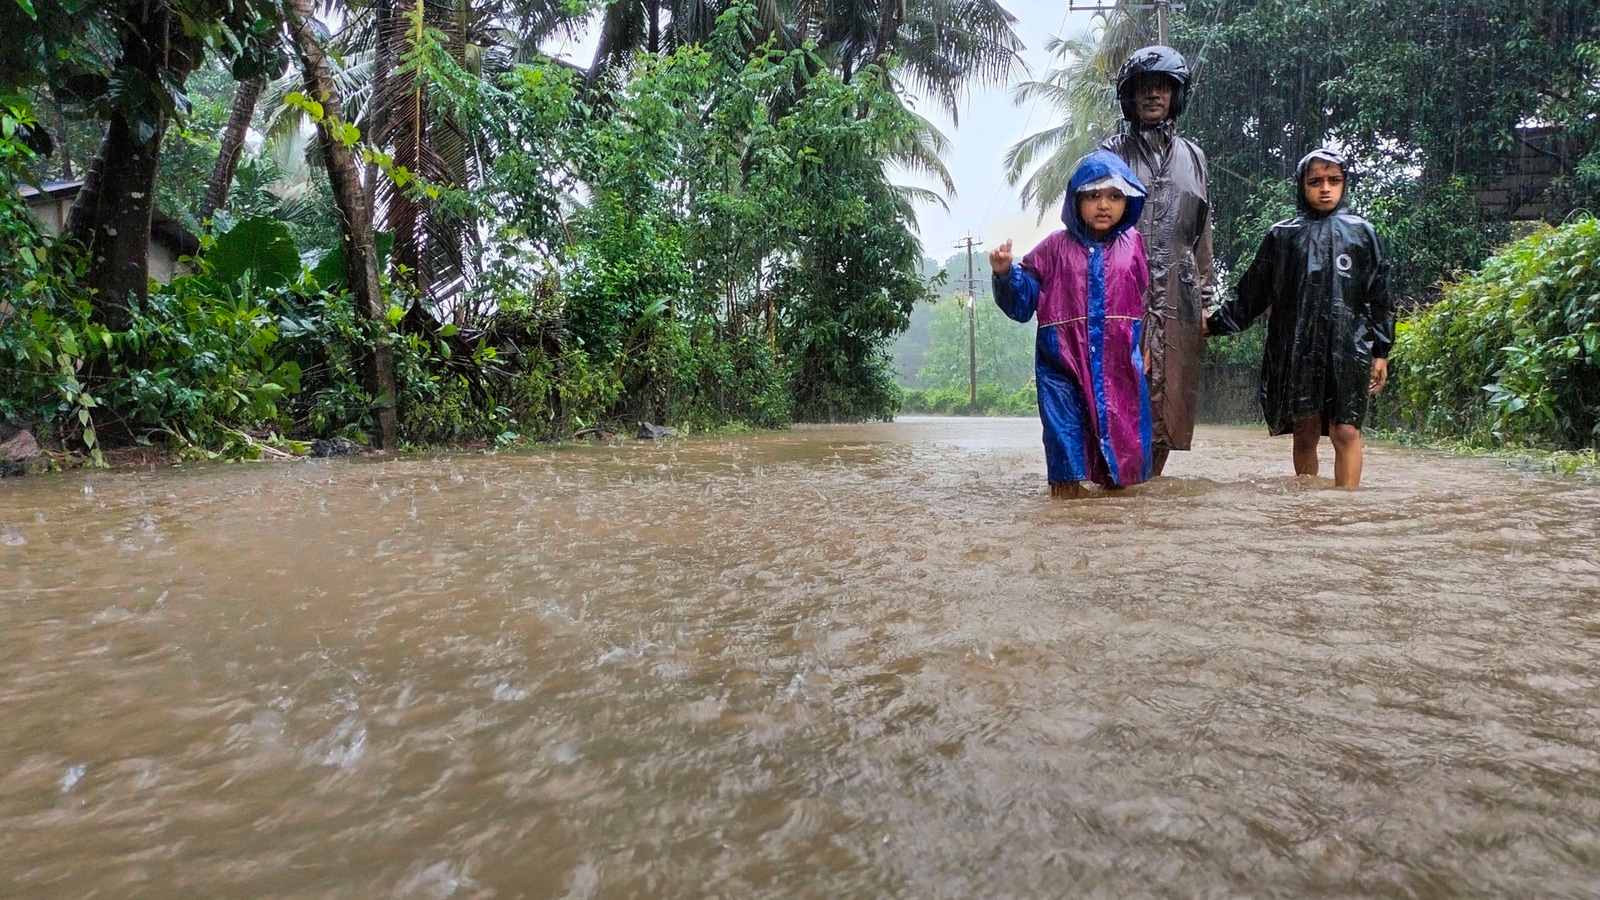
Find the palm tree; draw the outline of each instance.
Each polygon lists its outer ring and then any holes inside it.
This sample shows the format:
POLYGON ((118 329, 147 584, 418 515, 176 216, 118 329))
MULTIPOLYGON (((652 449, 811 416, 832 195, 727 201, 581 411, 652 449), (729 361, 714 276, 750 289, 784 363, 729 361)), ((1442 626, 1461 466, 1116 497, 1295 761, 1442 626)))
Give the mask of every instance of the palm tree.
POLYGON ((1116 72, 1127 55, 1137 48, 1140 37, 1133 17, 1116 9, 1070 38, 1053 37, 1045 47, 1062 65, 1048 72, 1043 80, 1022 82, 1011 93, 1017 106, 1041 100, 1054 112, 1058 124, 1028 136, 1009 148, 1004 158, 1009 184, 1021 183, 1020 198, 1024 206, 1036 207, 1041 220, 1056 209, 1065 194, 1074 164, 1113 132, 1121 118, 1114 81, 1116 72))
POLYGON ((212 218, 215 211, 225 205, 243 150, 248 130, 260 96, 268 81, 266 74, 259 74, 239 82, 236 88, 231 112, 220 141, 219 153, 209 180, 199 219, 203 222, 212 218))
MULTIPOLYGON (((457 319, 472 312, 457 302, 473 279, 479 228, 464 204, 441 203, 438 194, 457 196, 481 183, 492 153, 484 136, 458 122, 452 104, 474 89, 476 79, 490 78, 538 55, 539 42, 558 32, 580 27, 558 0, 361 0, 340 10, 341 28, 330 37, 328 61, 335 91, 342 99, 342 118, 357 125, 367 146, 388 156, 393 164, 384 168, 372 162, 363 167, 362 178, 377 229, 394 235, 394 279, 424 301, 427 311, 439 316, 452 309, 457 319)), ((297 87, 286 80, 270 85, 264 95, 268 144, 285 141, 308 127, 302 112, 282 99, 297 87)), ((414 308, 408 323, 432 330, 421 308, 414 308)))
MULTIPOLYGON (((287 0, 285 11, 307 93, 324 107, 325 115, 318 125, 322 154, 338 209, 348 286, 356 299, 359 313, 370 322, 383 322, 387 312, 380 285, 376 245, 370 200, 362 183, 352 149, 336 135, 342 109, 328 56, 316 33, 310 0, 287 0)), ((399 446, 393 350, 386 328, 378 328, 365 367, 366 386, 372 398, 378 431, 374 441, 378 449, 393 450, 399 446)))
MULTIPOLYGON (((352 46, 370 50, 371 89, 357 121, 370 141, 393 156, 394 170, 369 173, 380 229, 395 235, 393 258, 401 284, 408 284, 438 318, 449 313, 462 325, 473 312, 457 301, 474 280, 479 228, 466 204, 443 202, 437 192, 402 183, 394 175, 401 168, 431 188, 460 192, 482 183, 492 152, 486 136, 461 123, 453 106, 475 90, 475 82, 535 56, 539 43, 558 31, 575 29, 577 24, 556 0, 446 0, 442 2, 373 0, 370 17, 353 22, 352 46)), ((432 329, 417 308, 410 319, 415 326, 432 329)))
MULTIPOLYGON (((598 85, 606 74, 625 67, 633 53, 641 51, 654 55, 666 53, 678 47, 701 43, 710 37, 718 16, 727 9, 728 3, 718 0, 625 0, 614 0, 606 5, 600 24, 600 37, 589 73, 590 85, 598 85)), ((761 4, 770 18, 764 22, 770 32, 785 33, 773 2, 761 4)))
POLYGON ((867 66, 876 64, 895 85, 897 94, 913 93, 933 99, 959 124, 959 99, 969 85, 1003 84, 1017 67, 1022 44, 1011 28, 1017 20, 995 0, 848 0, 821 5, 820 11, 806 5, 801 6, 802 33, 809 33, 812 14, 820 12, 815 24, 818 53, 848 82, 867 66), (891 70, 884 65, 889 57, 899 58, 899 65, 891 70))

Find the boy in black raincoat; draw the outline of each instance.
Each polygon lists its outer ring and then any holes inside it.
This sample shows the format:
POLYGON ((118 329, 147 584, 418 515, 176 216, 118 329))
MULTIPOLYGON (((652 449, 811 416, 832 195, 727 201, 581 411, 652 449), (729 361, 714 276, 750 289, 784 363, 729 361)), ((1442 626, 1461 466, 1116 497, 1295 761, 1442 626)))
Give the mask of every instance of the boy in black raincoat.
POLYGON ((1273 225, 1239 284, 1236 297, 1210 313, 1204 325, 1207 336, 1236 334, 1270 308, 1259 396, 1270 435, 1293 434, 1293 458, 1296 475, 1317 475, 1319 437, 1329 435, 1335 451, 1335 485, 1352 488, 1359 486, 1362 466, 1361 426, 1370 394, 1382 389, 1387 379, 1387 357, 1394 338, 1394 313, 1387 285, 1387 265, 1377 234, 1369 222, 1345 206, 1346 165, 1341 153, 1321 148, 1303 157, 1296 169, 1298 215, 1273 225))

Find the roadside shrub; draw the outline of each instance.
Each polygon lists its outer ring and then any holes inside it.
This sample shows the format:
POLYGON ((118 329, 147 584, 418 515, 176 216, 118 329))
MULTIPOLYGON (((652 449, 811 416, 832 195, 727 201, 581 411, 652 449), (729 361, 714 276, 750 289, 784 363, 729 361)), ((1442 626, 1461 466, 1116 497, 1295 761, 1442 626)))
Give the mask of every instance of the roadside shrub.
POLYGON ((694 332, 692 340, 680 357, 671 420, 698 431, 729 425, 745 425, 756 428, 781 428, 790 424, 792 411, 788 391, 763 334, 748 331, 725 339, 717 339, 715 326, 708 319, 694 332))
POLYGON ((60 439, 79 437, 98 458, 99 450, 91 416, 100 404, 79 377, 88 361, 106 350, 107 329, 90 321, 91 307, 78 282, 85 260, 72 246, 45 235, 19 195, 8 190, 0 194, 0 372, 0 419, 46 425, 60 439))
POLYGON ((968 403, 968 391, 964 388, 949 387, 920 390, 904 389, 899 411, 904 414, 1001 416, 1031 416, 1037 414, 1037 393, 1032 383, 1011 391, 1000 385, 979 385, 977 392, 977 404, 975 409, 968 403))
POLYGON ((139 441, 162 433, 178 444, 189 443, 212 447, 230 442, 218 432, 261 426, 281 428, 285 421, 278 399, 299 391, 300 367, 275 354, 279 328, 263 294, 273 292, 247 278, 233 286, 215 285, 201 276, 184 276, 141 303, 130 299, 128 331, 114 333, 109 356, 111 374, 99 389, 103 403, 120 419, 120 425, 139 441))
POLYGON ((1459 440, 1478 446, 1530 446, 1562 449, 1600 447, 1600 221, 1586 217, 1559 228, 1545 228, 1500 250, 1476 273, 1446 287, 1442 301, 1400 323, 1391 364, 1396 380, 1392 391, 1380 396, 1380 415, 1427 437, 1459 440))

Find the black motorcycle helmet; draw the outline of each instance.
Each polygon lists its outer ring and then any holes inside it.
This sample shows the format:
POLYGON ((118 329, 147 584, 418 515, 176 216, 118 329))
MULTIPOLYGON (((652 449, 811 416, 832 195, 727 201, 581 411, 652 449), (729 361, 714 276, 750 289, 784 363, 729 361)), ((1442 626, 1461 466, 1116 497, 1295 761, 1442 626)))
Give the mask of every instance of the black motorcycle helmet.
POLYGON ((1132 91, 1135 80, 1143 74, 1161 74, 1169 76, 1175 84, 1170 110, 1170 118, 1175 119, 1181 114, 1186 106, 1191 77, 1190 71, 1184 57, 1173 48, 1162 45, 1150 45, 1137 50, 1130 55, 1119 71, 1117 82, 1117 94, 1124 118, 1131 123, 1137 124, 1139 120, 1132 91))

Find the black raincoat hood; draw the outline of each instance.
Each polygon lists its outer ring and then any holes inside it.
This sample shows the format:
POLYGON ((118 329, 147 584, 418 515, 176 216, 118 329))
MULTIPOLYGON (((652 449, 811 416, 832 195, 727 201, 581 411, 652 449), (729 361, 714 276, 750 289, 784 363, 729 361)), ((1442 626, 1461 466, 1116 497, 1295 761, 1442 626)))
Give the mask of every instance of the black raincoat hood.
POLYGON ((1347 211, 1349 195, 1349 171, 1346 159, 1343 154, 1329 148, 1320 148, 1307 153, 1297 164, 1295 178, 1295 198, 1297 211, 1304 215, 1315 218, 1340 214, 1347 211), (1304 183, 1309 167, 1312 162, 1323 162, 1338 166, 1346 178, 1345 189, 1336 208, 1325 214, 1315 211, 1306 198, 1304 183))

